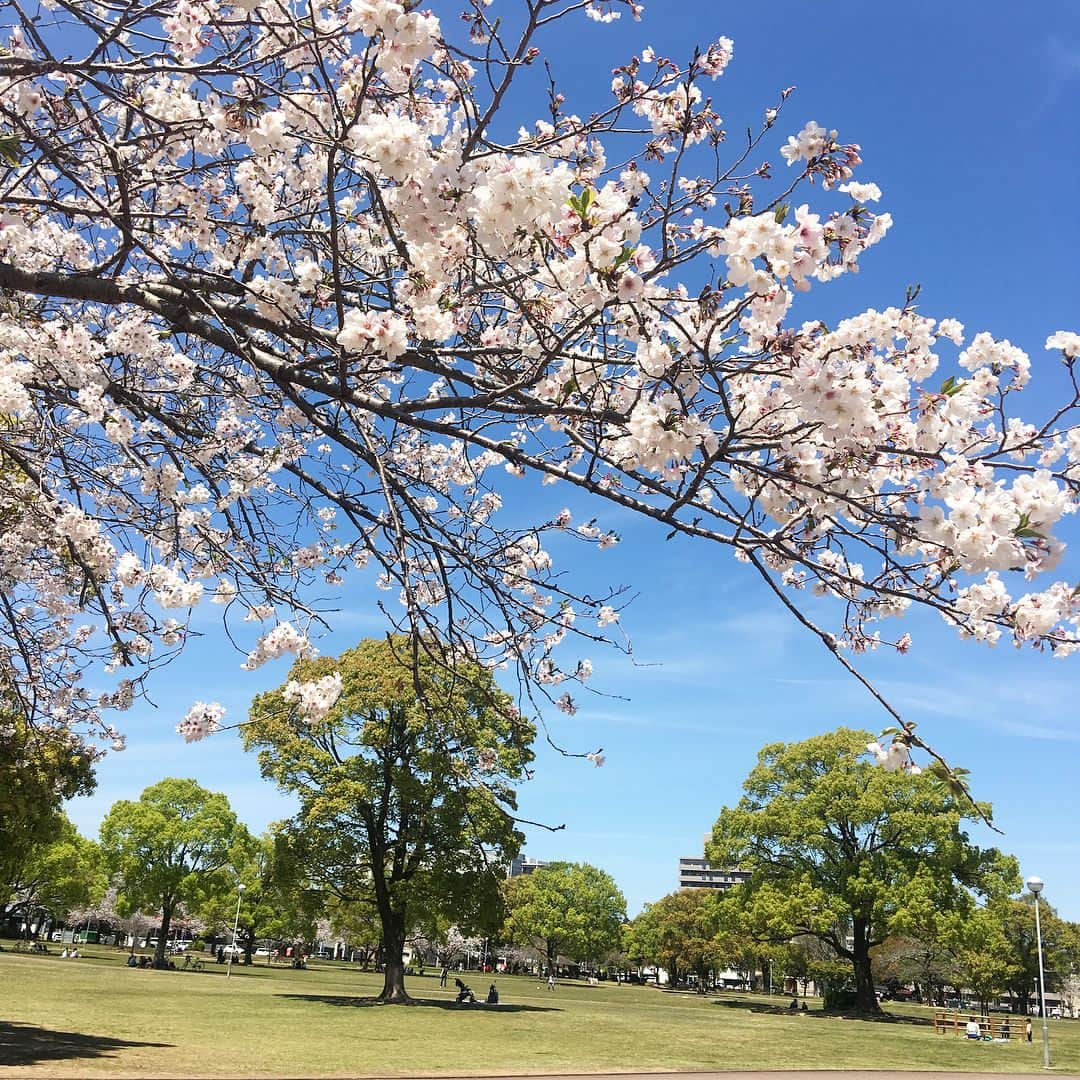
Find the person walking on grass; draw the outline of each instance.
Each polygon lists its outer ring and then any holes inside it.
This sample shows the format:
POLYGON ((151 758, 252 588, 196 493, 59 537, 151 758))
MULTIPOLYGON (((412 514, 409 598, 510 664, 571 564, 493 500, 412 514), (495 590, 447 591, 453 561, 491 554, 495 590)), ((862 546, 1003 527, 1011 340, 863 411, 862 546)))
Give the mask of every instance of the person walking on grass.
POLYGON ((556 990, 557 982, 555 972, 551 971, 548 976, 547 987, 549 991, 553 992, 556 990))

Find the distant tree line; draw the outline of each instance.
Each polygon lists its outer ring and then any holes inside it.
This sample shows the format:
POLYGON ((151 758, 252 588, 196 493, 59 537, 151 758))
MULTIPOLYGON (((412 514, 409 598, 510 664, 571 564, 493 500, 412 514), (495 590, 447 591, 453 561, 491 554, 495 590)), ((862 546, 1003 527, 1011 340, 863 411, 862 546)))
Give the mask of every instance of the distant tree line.
MULTIPOLYGON (((1005 996, 1020 1013, 1033 1007, 1037 968, 1032 898, 1022 896, 1015 858, 971 842, 965 823, 992 815, 946 776, 877 767, 868 733, 843 729, 802 742, 764 746, 736 805, 722 809, 706 851, 714 866, 739 866, 749 878, 727 891, 683 890, 663 897, 628 921, 624 897, 610 874, 584 863, 552 863, 510 880, 505 871, 523 841, 514 819, 514 785, 526 774, 535 733, 482 667, 446 669, 432 657, 410 654, 406 639, 364 642, 340 657, 298 662, 285 685, 255 699, 243 736, 265 775, 298 797, 298 813, 258 837, 240 823, 225 798, 188 779, 168 778, 111 807, 95 841, 82 837, 63 814, 62 800, 93 788, 89 762, 78 755, 20 755, 13 739, 0 768, 11 783, 0 789, 0 820, 11 840, 0 853, 0 903, 8 928, 30 935, 56 922, 105 924, 131 941, 152 939, 155 965, 166 966, 170 929, 178 924, 208 940, 232 938, 240 962, 251 964, 258 943, 309 950, 318 941, 347 942, 349 955, 384 972, 383 1001, 406 1001, 406 959, 443 966, 474 960, 544 970, 664 972, 669 983, 707 989, 726 971, 747 987, 802 992, 811 984, 838 1008, 875 1013, 882 993, 942 1004, 962 996, 989 1006, 1005 996), (340 692, 325 714, 313 717, 295 687, 340 677, 340 692)), ((1074 1001, 1080 989, 1080 930, 1044 903, 1042 919, 1047 987, 1074 1001)))

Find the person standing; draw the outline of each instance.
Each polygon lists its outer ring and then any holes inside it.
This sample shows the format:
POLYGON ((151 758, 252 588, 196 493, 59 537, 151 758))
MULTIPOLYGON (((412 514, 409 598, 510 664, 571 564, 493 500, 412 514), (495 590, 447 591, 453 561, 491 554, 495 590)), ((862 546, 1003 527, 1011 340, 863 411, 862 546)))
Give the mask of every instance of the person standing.
POLYGON ((1026 1041, 1030 1044, 1033 1040, 1033 1025, 1030 1016, 1025 1019, 1025 1033, 1026 1041))
POLYGON ((440 987, 447 987, 449 969, 445 964, 441 970, 439 984, 440 987))
POLYGON ((557 984, 555 972, 551 971, 549 974, 547 986, 549 991, 554 992, 557 984))

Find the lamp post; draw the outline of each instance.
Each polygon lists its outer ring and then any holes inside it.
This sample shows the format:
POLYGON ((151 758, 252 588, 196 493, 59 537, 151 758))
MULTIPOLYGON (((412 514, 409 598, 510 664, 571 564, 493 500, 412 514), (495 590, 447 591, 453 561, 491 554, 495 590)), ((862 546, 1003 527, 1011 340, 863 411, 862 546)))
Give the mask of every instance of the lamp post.
POLYGON ((1042 1018, 1043 1068, 1050 1068, 1049 1034, 1045 990, 1044 968, 1041 935, 1041 926, 1039 896, 1045 886, 1043 880, 1033 876, 1026 880, 1025 885, 1035 898, 1036 935, 1039 971, 1039 981, 1040 1003, 1042 1018))
POLYGON ((235 951, 238 923, 243 893, 245 889, 245 885, 241 882, 238 886, 238 899, 233 931, 231 947, 228 959, 226 976, 231 978, 231 968, 235 951))

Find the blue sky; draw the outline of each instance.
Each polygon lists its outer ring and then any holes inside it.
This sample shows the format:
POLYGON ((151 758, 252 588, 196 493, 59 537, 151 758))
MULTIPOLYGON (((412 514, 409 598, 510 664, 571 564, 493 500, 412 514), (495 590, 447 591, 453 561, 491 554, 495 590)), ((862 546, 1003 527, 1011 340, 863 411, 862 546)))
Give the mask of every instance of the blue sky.
MULTIPOLYGON (((811 119, 862 145, 864 164, 857 179, 877 181, 896 224, 884 243, 864 257, 861 274, 813 291, 808 304, 824 320, 902 301, 907 284, 922 283, 921 310, 1008 338, 1031 353, 1035 367, 1023 414, 1040 418, 1064 388, 1059 362, 1042 344, 1057 329, 1080 329, 1076 178, 1080 155, 1076 100, 1080 85, 1080 14, 1072 3, 1048 2, 1029 20, 1011 3, 809 4, 783 0, 762 6, 653 0, 642 22, 599 27, 580 18, 554 44, 550 62, 569 103, 584 115, 607 100, 611 69, 646 44, 679 59, 722 34, 735 40, 735 60, 711 92, 733 135, 758 122, 781 88, 796 84, 778 129, 777 145, 811 119)), ((613 696, 587 696, 577 717, 550 716, 553 736, 571 750, 606 749, 607 765, 600 770, 541 749, 535 780, 520 792, 523 816, 567 827, 559 833, 531 829, 527 849, 532 857, 588 860, 613 873, 632 911, 675 888, 678 856, 696 854, 721 807, 733 801, 763 742, 800 739, 841 724, 878 730, 887 722, 879 709, 725 552, 663 537, 660 529, 599 508, 600 523, 621 533, 624 543, 608 553, 564 552, 581 582, 629 584, 639 596, 622 620, 633 641, 635 660, 594 653, 595 686, 613 696)), ((1067 917, 1080 920, 1080 835, 1075 826, 1080 662, 958 642, 934 617, 909 619, 916 646, 908 657, 871 657, 863 666, 942 753, 972 771, 976 795, 993 803, 1004 838, 974 829, 981 842, 998 842, 1020 858, 1022 872, 1046 879, 1045 898, 1067 917)), ((284 666, 247 676, 207 615, 198 617, 208 635, 151 687, 157 709, 141 705, 124 719, 130 748, 101 765, 98 793, 69 807, 74 821, 91 835, 110 804, 167 775, 188 775, 228 795, 239 815, 255 830, 288 813, 290 805, 267 784, 232 733, 186 748, 172 730, 194 698, 219 700, 240 718, 252 693, 285 677, 284 666)), ((357 582, 328 653, 382 628, 368 585, 357 582)))

